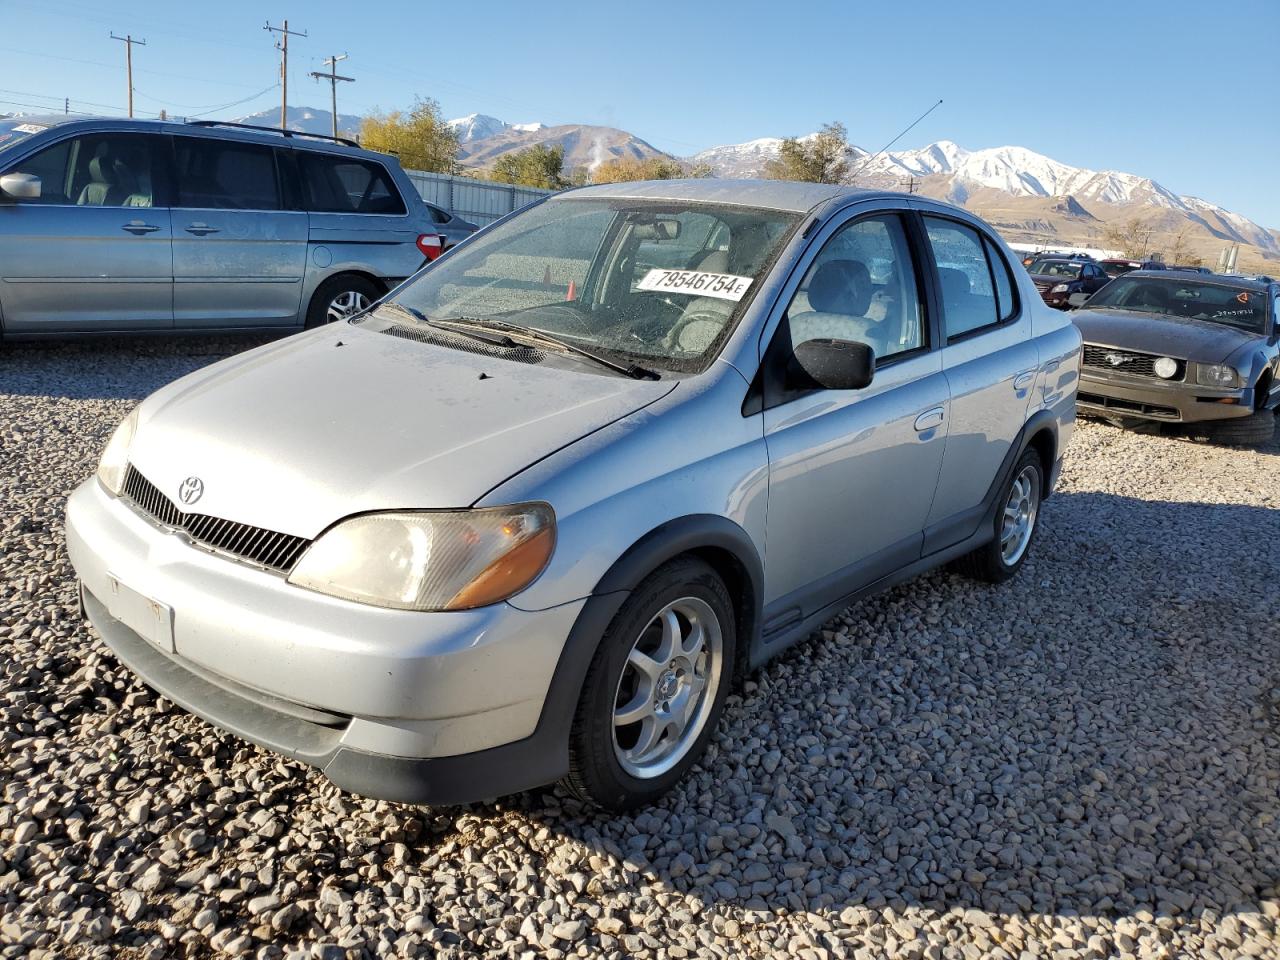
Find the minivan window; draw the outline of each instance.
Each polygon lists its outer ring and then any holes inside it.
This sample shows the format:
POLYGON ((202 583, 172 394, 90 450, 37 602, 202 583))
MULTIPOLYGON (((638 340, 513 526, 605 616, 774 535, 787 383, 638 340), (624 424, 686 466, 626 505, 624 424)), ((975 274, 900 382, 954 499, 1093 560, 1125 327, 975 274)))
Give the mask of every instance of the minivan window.
POLYGON ((872 346, 878 363, 921 347, 925 343, 922 311, 920 310, 915 271, 900 218, 894 214, 863 218, 841 229, 826 244, 810 266, 787 312, 793 347, 808 340, 827 338, 858 341, 872 346))
POLYGON ((449 214, 443 210, 430 204, 427 204, 427 210, 433 222, 437 224, 446 224, 451 218, 449 214))
POLYGON ((383 167, 375 162, 346 157, 299 151, 297 157, 306 191, 308 209, 318 212, 401 215, 406 212, 404 203, 383 167))
POLYGON ((149 207, 153 205, 152 151, 148 137, 138 134, 95 134, 70 138, 53 145, 14 166, 11 171, 35 175, 41 179, 41 196, 22 203, 114 207, 149 207))
POLYGON ((926 216, 924 222, 937 266, 943 304, 945 333, 949 339, 995 324, 999 317, 991 270, 978 232, 969 226, 953 221, 926 216))
POLYGON ((278 210, 281 206, 274 156, 270 147, 254 144, 205 138, 175 137, 174 141, 177 184, 177 205, 181 207, 256 210, 278 210))

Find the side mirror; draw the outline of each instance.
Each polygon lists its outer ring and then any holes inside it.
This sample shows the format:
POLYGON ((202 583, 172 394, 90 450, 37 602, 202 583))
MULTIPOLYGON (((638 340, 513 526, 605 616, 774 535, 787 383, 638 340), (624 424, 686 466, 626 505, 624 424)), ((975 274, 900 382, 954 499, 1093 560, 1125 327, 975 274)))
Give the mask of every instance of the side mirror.
POLYGON ((15 172, 0 176, 0 193, 9 198, 18 199, 38 199, 41 195, 41 181, 39 177, 34 175, 15 172))
POLYGON ((874 350, 866 343, 836 339, 812 339, 795 346, 788 368, 788 379, 792 386, 804 389, 856 390, 867 387, 873 380, 875 359, 874 350))

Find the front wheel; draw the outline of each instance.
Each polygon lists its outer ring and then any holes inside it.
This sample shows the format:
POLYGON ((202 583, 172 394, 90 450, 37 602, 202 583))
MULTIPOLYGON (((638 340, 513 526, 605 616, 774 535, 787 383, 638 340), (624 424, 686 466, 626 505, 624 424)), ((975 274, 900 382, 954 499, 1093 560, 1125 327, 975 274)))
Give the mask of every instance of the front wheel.
POLYGON ((1032 449, 1025 451, 1015 466, 1011 478, 1002 491, 994 521, 994 537, 990 542, 956 561, 955 568, 966 576, 992 583, 1004 582, 1014 576, 1024 561, 1038 527, 1039 509, 1045 485, 1043 470, 1038 452, 1032 449))
POLYGON ((691 557, 674 560, 647 577, 625 601, 606 632, 586 676, 570 739, 570 772, 564 783, 572 793, 594 805, 618 812, 648 803, 669 790, 702 755, 718 721, 735 668, 736 630, 732 601, 721 578, 703 561, 691 557))
POLYGON ((1223 444, 1232 445, 1258 446, 1267 444, 1273 439, 1276 431, 1277 414, 1271 410, 1261 409, 1246 417, 1227 419, 1215 422, 1209 435, 1210 439, 1223 444))

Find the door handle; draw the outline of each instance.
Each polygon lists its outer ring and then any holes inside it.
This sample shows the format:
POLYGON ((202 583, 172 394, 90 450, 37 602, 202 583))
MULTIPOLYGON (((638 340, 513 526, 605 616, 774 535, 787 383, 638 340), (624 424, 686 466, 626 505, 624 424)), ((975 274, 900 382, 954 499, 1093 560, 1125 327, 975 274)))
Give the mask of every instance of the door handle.
POLYGON ((944 422, 945 414, 943 407, 936 407, 921 413, 916 419, 914 423, 914 429, 918 432, 922 432, 930 430, 939 426, 944 422))
POLYGON ((137 235, 141 235, 154 232, 160 229, 159 226, 148 224, 140 220, 133 220, 123 225, 122 229, 137 235))
POLYGON ((1031 372, 1025 372, 1016 376, 1013 382, 1013 387, 1015 391, 1020 392, 1030 387, 1034 382, 1035 378, 1035 374, 1031 372))
POLYGON ((199 236, 220 232, 218 228, 210 226, 202 222, 194 222, 185 228, 186 232, 199 236))

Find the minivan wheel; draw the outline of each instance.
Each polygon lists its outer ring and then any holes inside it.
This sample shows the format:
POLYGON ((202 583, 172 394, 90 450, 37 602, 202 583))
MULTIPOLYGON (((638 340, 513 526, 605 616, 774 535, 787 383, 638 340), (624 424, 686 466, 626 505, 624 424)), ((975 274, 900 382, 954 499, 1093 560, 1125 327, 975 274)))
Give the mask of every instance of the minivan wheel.
POLYGON ((648 803, 669 790, 701 756, 717 724, 735 667, 736 629, 732 601, 721 578, 703 561, 689 556, 672 561, 648 576, 622 605, 605 633, 586 676, 570 739, 570 771, 564 785, 584 801, 618 812, 648 803))
POLYGON ((1020 458, 1000 496, 994 521, 994 537, 989 543, 956 561, 955 569, 972 578, 994 583, 1004 582, 1015 575, 1025 559, 1038 528, 1039 510, 1045 484, 1040 457, 1036 450, 1028 449, 1020 458))
POLYGON ((312 298, 307 314, 306 325, 308 329, 347 319, 363 311, 383 294, 370 279, 356 275, 340 275, 329 279, 320 284, 312 298))

